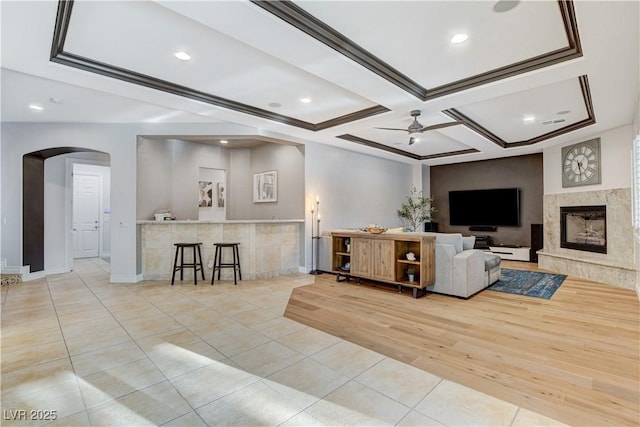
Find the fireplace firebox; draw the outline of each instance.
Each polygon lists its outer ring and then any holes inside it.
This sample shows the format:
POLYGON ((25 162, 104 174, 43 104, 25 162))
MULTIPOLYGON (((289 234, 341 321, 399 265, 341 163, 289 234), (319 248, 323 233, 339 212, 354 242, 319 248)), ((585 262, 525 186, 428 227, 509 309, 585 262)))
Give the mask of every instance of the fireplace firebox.
POLYGON ((561 218, 561 240, 560 244, 561 248, 565 248, 600 253, 607 253, 606 212, 606 206, 602 205, 596 206, 573 206, 560 208, 561 218))

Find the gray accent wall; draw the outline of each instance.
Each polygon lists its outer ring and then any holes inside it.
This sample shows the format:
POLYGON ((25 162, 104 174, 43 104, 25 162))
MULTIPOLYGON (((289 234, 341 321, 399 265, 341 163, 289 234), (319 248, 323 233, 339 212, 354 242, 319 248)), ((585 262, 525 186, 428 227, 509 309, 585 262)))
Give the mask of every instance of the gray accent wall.
POLYGON ((137 219, 152 219, 157 209, 168 209, 178 219, 190 219, 195 220, 199 219, 198 194, 199 168, 225 169, 227 177, 226 189, 227 197, 227 220, 294 219, 302 219, 304 215, 304 146, 298 146, 267 143, 253 148, 228 148, 212 145, 171 139, 167 140, 150 140, 139 138, 137 146, 137 180, 138 184, 137 201, 137 219), (273 203, 253 203, 253 174, 272 170, 278 170, 278 201, 273 203))
MULTIPOLYGON (((430 167, 430 191, 434 199, 434 205, 437 210, 433 220, 439 223, 439 232, 458 232, 464 235, 486 235, 491 237, 494 244, 530 246, 530 224, 543 224, 543 154, 533 154, 505 158, 430 167), (521 227, 498 227, 496 232, 472 231, 466 226, 450 226, 449 219, 448 192, 456 190, 470 190, 520 187, 521 206, 520 217, 521 227)), ((491 206, 479 206, 478 209, 491 209, 491 206)))
POLYGON ((299 146, 272 144, 265 144, 250 150, 246 153, 234 153, 230 167, 230 190, 229 195, 232 199, 228 213, 229 219, 240 220, 267 219, 304 219, 304 146, 299 146), (271 171, 277 171, 278 190, 277 195, 277 202, 253 203, 253 174, 271 171))

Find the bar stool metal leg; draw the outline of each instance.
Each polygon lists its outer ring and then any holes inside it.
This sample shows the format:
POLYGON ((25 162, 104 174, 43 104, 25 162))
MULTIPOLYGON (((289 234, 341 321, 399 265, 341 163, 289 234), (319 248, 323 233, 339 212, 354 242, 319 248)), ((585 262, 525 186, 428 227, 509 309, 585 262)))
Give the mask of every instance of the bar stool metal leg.
POLYGON ((193 257, 193 269, 194 285, 197 285, 197 270, 198 272, 196 253, 196 247, 194 246, 192 247, 193 257))
POLYGON ((237 285, 237 260, 236 256, 235 245, 232 249, 233 259, 233 267, 234 281, 234 285, 237 285))
MULTIPOLYGON (((205 279, 204 265, 202 261, 201 250, 200 245, 198 245, 197 248, 199 262, 202 278, 203 282, 205 279)), ((194 255, 194 259, 195 261, 195 257, 194 255)))
POLYGON ((180 280, 183 281, 184 271, 184 267, 183 269, 184 263, 184 246, 181 246, 180 249, 180 260, 181 264, 180 275, 180 280))
POLYGON ((174 285, 176 269, 177 265, 179 249, 180 248, 176 247, 176 251, 174 259, 173 269, 172 276, 171 284, 172 286, 174 285))
POLYGON ((239 275, 239 279, 242 280, 241 266, 240 263, 239 250, 238 245, 235 245, 234 248, 234 252, 236 253, 237 257, 237 267, 239 275))
POLYGON ((213 259, 214 260, 214 264, 212 272, 211 285, 213 285, 215 280, 215 275, 218 263, 217 261, 218 257, 219 250, 220 250, 219 246, 216 245, 215 247, 215 251, 213 259))

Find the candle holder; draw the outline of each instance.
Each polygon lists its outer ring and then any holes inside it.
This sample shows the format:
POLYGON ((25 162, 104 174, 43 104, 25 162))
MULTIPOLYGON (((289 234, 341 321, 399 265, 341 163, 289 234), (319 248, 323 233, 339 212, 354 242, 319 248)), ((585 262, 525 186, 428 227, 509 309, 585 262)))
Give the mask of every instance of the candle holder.
POLYGON ((311 207, 311 237, 312 241, 311 244, 311 248, 312 268, 310 274, 314 275, 318 275, 322 274, 322 271, 318 270, 317 267, 319 263, 319 250, 320 228, 320 224, 321 220, 319 210, 319 199, 317 196, 316 200, 315 211, 313 204, 311 207), (316 231, 314 235, 314 223, 315 222, 316 231), (314 255, 314 245, 315 247, 315 258, 314 255))

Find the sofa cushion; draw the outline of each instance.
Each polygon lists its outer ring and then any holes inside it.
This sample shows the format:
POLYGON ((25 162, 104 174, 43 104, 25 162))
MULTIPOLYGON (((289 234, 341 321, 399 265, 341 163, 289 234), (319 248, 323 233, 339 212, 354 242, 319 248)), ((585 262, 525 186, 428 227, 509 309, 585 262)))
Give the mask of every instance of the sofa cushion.
POLYGON ((462 240, 462 234, 458 233, 447 233, 427 232, 423 232, 422 235, 434 236, 436 239, 435 244, 443 244, 454 245, 456 253, 460 253, 463 249, 462 240))
POLYGON ((485 271, 489 271, 499 266, 501 262, 501 259, 499 255, 493 254, 485 254, 484 262, 485 266, 485 271))
POLYGON ((475 236, 465 236, 467 237, 462 237, 462 244, 463 250, 473 249, 475 244, 475 236))

